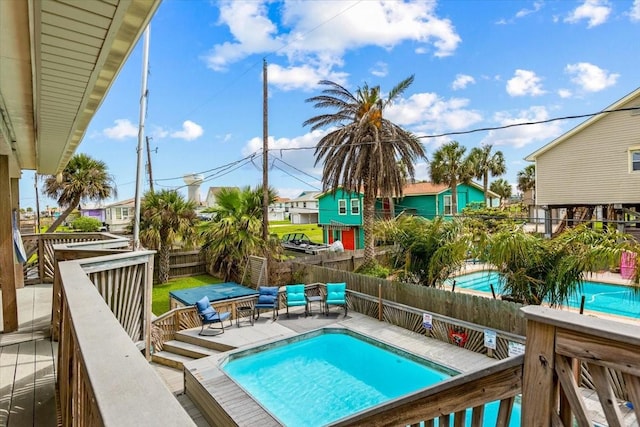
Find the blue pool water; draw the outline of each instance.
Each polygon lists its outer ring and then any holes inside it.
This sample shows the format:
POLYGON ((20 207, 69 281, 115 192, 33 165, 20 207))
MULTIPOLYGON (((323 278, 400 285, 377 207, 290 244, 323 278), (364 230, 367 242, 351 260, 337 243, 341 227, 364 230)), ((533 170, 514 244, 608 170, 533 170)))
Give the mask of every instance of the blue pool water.
MULTIPOLYGON (((569 300, 568 305, 573 308, 580 308, 581 296, 585 295, 585 310, 595 311, 610 314, 634 318, 640 318, 640 297, 634 296, 632 288, 628 286, 608 284, 599 282, 583 281, 581 290, 578 295, 574 296, 569 300)), ((491 293, 490 284, 493 284, 496 294, 500 294, 501 292, 499 275, 494 271, 483 271, 462 275, 448 280, 447 284, 451 286, 455 278, 457 288, 471 289, 476 291, 491 293)))
MULTIPOLYGON (((321 426, 373 406, 445 380, 456 373, 443 367, 415 357, 396 349, 392 351, 340 331, 326 331, 319 335, 255 352, 230 360, 222 367, 225 372, 286 426, 321 426)), ((497 404, 488 405, 485 411, 486 425, 495 425, 497 404)), ((512 426, 519 426, 519 407, 514 409, 512 426)))

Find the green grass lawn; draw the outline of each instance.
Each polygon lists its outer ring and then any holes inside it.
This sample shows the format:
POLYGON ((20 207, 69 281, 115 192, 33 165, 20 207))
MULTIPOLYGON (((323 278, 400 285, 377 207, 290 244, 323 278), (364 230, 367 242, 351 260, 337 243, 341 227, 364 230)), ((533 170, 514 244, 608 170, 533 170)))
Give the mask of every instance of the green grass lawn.
POLYGON ((152 312, 158 316, 168 311, 169 311, 169 292, 171 291, 197 287, 210 284, 221 283, 222 280, 207 274, 196 276, 172 279, 167 283, 163 284, 154 285, 152 292, 152 312))
POLYGON ((280 239, 284 234, 293 233, 303 233, 307 235, 312 242, 319 243, 323 243, 323 237, 322 228, 315 224, 291 224, 288 222, 281 223, 270 223, 270 233, 276 233, 280 239))

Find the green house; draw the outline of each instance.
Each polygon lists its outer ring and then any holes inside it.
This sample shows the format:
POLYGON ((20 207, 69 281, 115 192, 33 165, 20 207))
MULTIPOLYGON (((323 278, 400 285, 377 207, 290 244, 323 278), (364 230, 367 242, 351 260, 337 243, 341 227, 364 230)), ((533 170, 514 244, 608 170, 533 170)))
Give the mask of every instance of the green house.
POLYGON ((317 196, 319 208, 318 225, 323 228, 323 242, 329 244, 334 243, 337 239, 341 241, 345 250, 363 249, 364 245, 364 235, 362 211, 362 193, 350 193, 339 189, 335 192, 325 192, 317 196))
MULTIPOLYGON (((339 189, 335 193, 327 192, 318 195, 319 216, 318 223, 323 229, 323 242, 327 244, 340 240, 346 250, 364 249, 364 234, 362 210, 362 201, 363 195, 359 193, 350 193, 339 189)), ((446 185, 426 182, 405 185, 402 198, 379 198, 376 203, 376 218, 393 218, 402 213, 421 216, 431 220, 437 216, 452 217, 452 200, 450 188, 446 185)), ((481 186, 473 182, 469 184, 462 183, 457 186, 458 192, 458 213, 471 204, 484 204, 484 194, 481 186)), ((499 197, 495 193, 489 192, 491 199, 499 197)))
MULTIPOLYGON (((403 198, 387 198, 379 199, 376 204, 377 217, 392 218, 402 213, 410 214, 432 219, 438 216, 450 217, 454 214, 452 210, 452 200, 451 189, 446 184, 436 184, 429 182, 421 182, 406 185, 403 190, 403 198)), ((484 204, 484 194, 482 186, 472 182, 468 184, 461 183, 457 185, 458 213, 471 204, 484 204)), ((489 192, 490 199, 499 198, 497 194, 489 192)))

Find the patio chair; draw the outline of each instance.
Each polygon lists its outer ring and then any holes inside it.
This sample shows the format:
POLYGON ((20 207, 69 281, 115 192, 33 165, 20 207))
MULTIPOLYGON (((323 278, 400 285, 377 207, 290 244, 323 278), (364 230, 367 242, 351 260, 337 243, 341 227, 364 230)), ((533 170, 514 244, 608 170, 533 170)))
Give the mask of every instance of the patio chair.
POLYGON ((267 287, 261 286, 258 290, 259 294, 258 296, 258 300, 254 306, 254 319, 258 319, 260 314, 260 310, 271 309, 273 312, 273 319, 275 320, 277 317, 277 312, 279 308, 279 287, 267 287))
POLYGON ((308 304, 305 293, 305 284, 298 284, 296 285, 286 285, 286 300, 287 318, 289 318, 289 307, 304 306, 305 308, 305 317, 307 317, 308 311, 307 306, 308 304))
POLYGON ((343 306, 345 311, 345 317, 347 316, 347 312, 346 289, 346 283, 326 283, 326 289, 327 293, 325 301, 325 315, 329 315, 329 305, 343 306))
POLYGON ((220 333, 224 333, 224 320, 229 319, 231 326, 231 313, 227 312, 219 312, 214 309, 211 305, 209 300, 207 296, 203 296, 200 300, 196 302, 195 306, 202 325, 199 335, 203 335, 204 326, 209 325, 210 329, 215 323, 220 323, 221 329, 220 333))

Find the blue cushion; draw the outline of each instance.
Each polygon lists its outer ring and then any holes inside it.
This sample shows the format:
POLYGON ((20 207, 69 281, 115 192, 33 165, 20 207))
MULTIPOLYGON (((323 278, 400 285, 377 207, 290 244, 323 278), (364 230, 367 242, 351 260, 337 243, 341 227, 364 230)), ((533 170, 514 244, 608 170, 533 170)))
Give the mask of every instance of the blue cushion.
POLYGON ((258 300, 258 304, 273 304, 275 301, 275 296, 271 295, 259 295, 258 300))
POLYGON ((210 302, 207 296, 206 295, 196 302, 196 307, 198 311, 198 312, 202 312, 211 307, 210 302))
POLYGON ((286 286, 287 298, 287 304, 290 305, 296 304, 301 305, 306 304, 305 287, 306 286, 298 284, 299 285, 290 285, 286 286))
POLYGON ((346 283, 326 283, 327 297, 327 303, 331 303, 333 301, 345 301, 346 283))
POLYGON ((266 295, 277 296, 278 294, 279 287, 259 287, 258 291, 260 295, 266 295))

